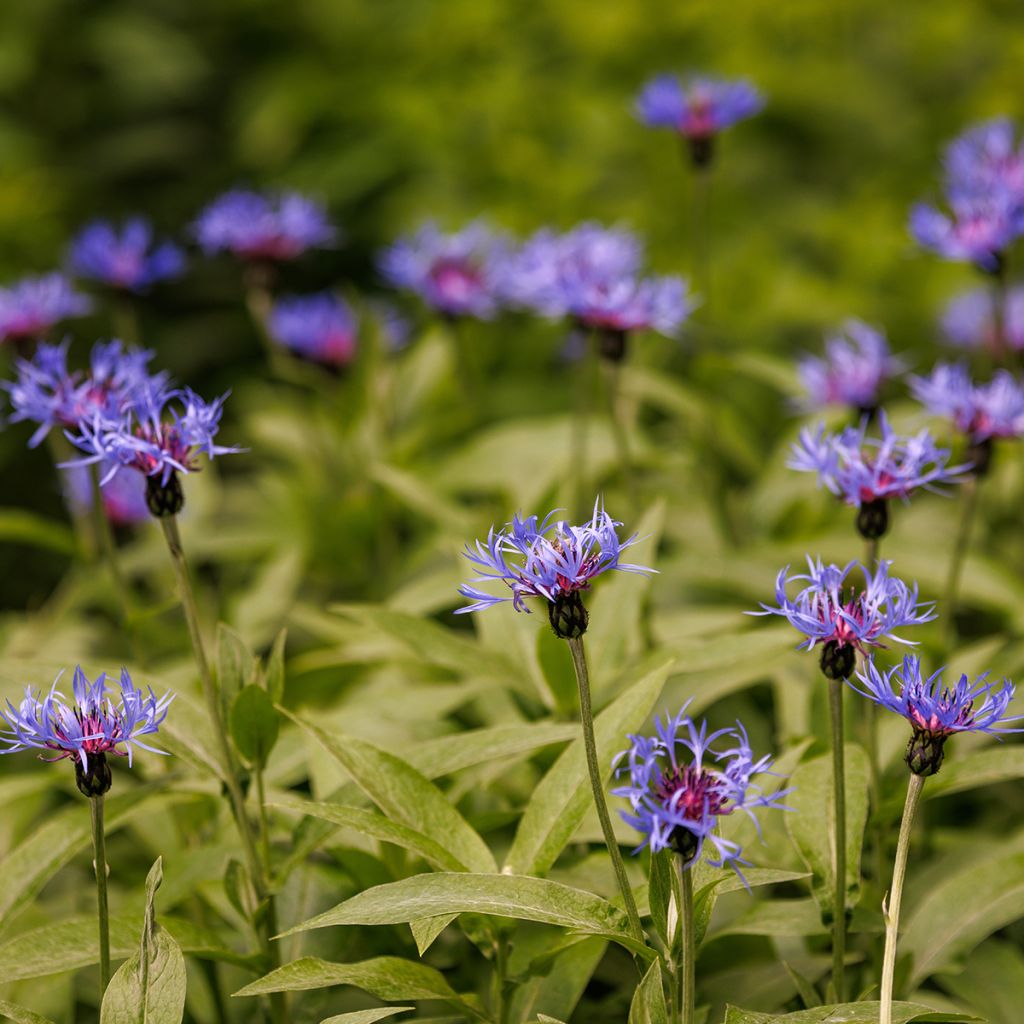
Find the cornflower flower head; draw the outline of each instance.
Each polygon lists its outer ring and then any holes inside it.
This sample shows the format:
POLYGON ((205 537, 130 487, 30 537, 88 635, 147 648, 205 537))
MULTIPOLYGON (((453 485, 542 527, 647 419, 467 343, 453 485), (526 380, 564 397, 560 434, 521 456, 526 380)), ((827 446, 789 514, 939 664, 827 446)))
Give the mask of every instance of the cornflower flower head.
POLYGON ((760 829, 755 812, 757 808, 772 807, 786 810, 781 801, 790 790, 767 794, 751 779, 771 769, 772 759, 766 756, 755 762, 743 724, 709 733, 706 722, 697 725, 686 713, 686 705, 676 716, 655 717, 655 736, 629 735, 631 747, 618 756, 620 774, 628 773, 629 783, 613 790, 613 794, 628 799, 631 811, 620 810, 621 817, 644 837, 636 852, 646 847, 655 853, 670 848, 682 858, 684 866, 692 866, 702 855, 706 840, 711 842, 715 853, 707 862, 714 867, 731 866, 742 877, 739 865, 746 865, 740 845, 716 833, 719 819, 740 810, 748 815, 760 829))
POLYGON ((700 166, 708 165, 713 155, 713 140, 724 129, 761 111, 764 106, 764 96, 746 80, 730 80, 706 76, 693 76, 684 81, 674 74, 662 74, 651 79, 643 87, 636 101, 635 114, 647 126, 670 128, 688 140, 693 164, 700 166))
POLYGON ((331 224, 322 205, 296 192, 264 193, 239 189, 227 192, 210 203, 200 214, 193 226, 194 235, 207 256, 224 250, 249 263, 275 263, 295 260, 310 249, 328 247, 337 241, 338 233, 331 224))
POLYGON ((332 293, 324 292, 312 295, 283 297, 274 303, 269 318, 269 329, 273 338, 303 358, 332 367, 341 367, 350 362, 355 354, 357 343, 357 321, 348 304, 332 293))
POLYGON ((1009 245, 1024 232, 1024 207, 1018 199, 1003 191, 983 195, 965 194, 950 197, 948 214, 929 204, 918 203, 911 209, 910 230, 919 245, 948 260, 971 262, 986 273, 1000 273, 1004 263, 1004 254, 1009 245))
POLYGON ((797 648, 811 650, 822 644, 821 670, 828 679, 845 679, 852 673, 857 652, 866 655, 870 649, 886 646, 885 641, 913 644, 894 633, 897 629, 932 621, 936 616, 933 604, 919 602, 917 584, 909 585, 888 574, 892 561, 880 560, 874 574, 854 560, 843 567, 807 557, 808 573, 789 575, 789 565, 779 572, 776 582, 776 606, 761 603, 762 610, 749 615, 782 615, 804 638, 797 648), (795 581, 806 582, 793 599, 788 596, 788 588, 795 581), (847 581, 854 570, 864 578, 860 587, 847 581))
POLYGON ((1024 731, 1006 725, 1024 717, 1006 715, 1015 691, 1013 684, 1006 678, 999 687, 987 680, 988 672, 971 682, 964 674, 952 688, 942 684, 942 668, 926 678, 921 670, 920 657, 907 654, 900 665, 880 672, 872 658, 868 660, 863 671, 856 673, 862 688, 849 681, 851 688, 875 703, 906 718, 913 730, 904 759, 912 772, 925 777, 936 774, 942 765, 945 741, 955 733, 969 732, 996 735, 1024 731))
POLYGON ((118 339, 107 342, 97 342, 91 351, 89 368, 85 371, 69 371, 67 360, 68 340, 56 345, 41 342, 30 359, 20 358, 15 362, 16 378, 10 382, 0 382, 0 386, 8 392, 13 410, 10 422, 29 421, 39 425, 29 441, 29 447, 36 447, 54 426, 70 429, 78 428, 83 422, 111 422, 121 418, 135 401, 150 388, 164 386, 166 374, 152 374, 148 368, 154 354, 150 351, 125 348, 118 339))
MULTIPOLYGON (((146 498, 146 479, 137 473, 117 473, 100 489, 104 513, 112 526, 121 528, 135 526, 151 518, 146 498)), ((92 502, 92 482, 87 467, 77 466, 65 470, 63 479, 65 496, 70 505, 84 515, 89 512, 92 502)), ((101 477, 106 476, 113 466, 100 462, 99 471, 101 477)))
POLYGON ((975 125, 949 144, 943 157, 947 190, 952 194, 973 195, 989 195, 1002 190, 1019 199, 1024 199, 1024 144, 1017 140, 1015 126, 1009 118, 999 117, 975 125))
POLYGON ((84 315, 93 307, 88 297, 76 291, 68 278, 58 272, 45 275, 25 278, 8 288, 0 288, 0 342, 21 342, 44 336, 63 320, 84 315))
POLYGON ((837 434, 828 432, 821 423, 815 428, 803 428, 786 465, 799 471, 817 473, 819 483, 850 506, 858 509, 856 524, 863 537, 877 540, 888 528, 888 500, 898 498, 907 501, 912 493, 919 488, 935 490, 940 483, 961 482, 966 466, 949 466, 950 452, 937 446, 927 428, 908 436, 897 435, 883 411, 878 420, 881 437, 868 437, 866 420, 858 427, 849 427, 837 434))
POLYGON ((525 599, 538 596, 548 603, 549 620, 556 635, 564 639, 574 639, 584 634, 588 624, 588 613, 582 601, 582 593, 588 591, 596 577, 609 570, 646 574, 656 572, 650 568, 620 561, 622 551, 638 541, 636 533, 623 542, 618 538, 617 528, 623 524, 609 517, 598 498, 591 520, 576 527, 556 517, 559 510, 552 511, 541 521, 536 514, 525 518, 516 514, 511 522, 497 531, 492 527, 485 542, 477 541, 474 547, 466 546, 465 556, 481 571, 470 583, 504 582, 510 592, 507 596, 493 594, 466 583, 458 591, 472 603, 457 610, 456 614, 479 611, 510 599, 516 611, 529 612, 525 599))
POLYGON ((181 389, 159 386, 146 389, 119 421, 82 421, 78 434, 68 432, 68 438, 87 455, 62 465, 66 467, 104 463, 111 466, 101 481, 105 484, 126 468, 142 474, 146 481, 146 499, 151 514, 160 517, 175 515, 183 508, 184 496, 179 475, 199 471, 199 454, 211 457, 242 451, 238 447, 217 445, 214 440, 218 431, 225 395, 210 402, 205 401, 188 388, 181 389))
POLYGON ((131 218, 120 229, 110 222, 96 221, 86 226, 71 243, 69 261, 71 269, 78 277, 88 279, 117 290, 136 293, 144 292, 157 282, 180 276, 185 267, 185 256, 181 248, 168 241, 156 242, 149 222, 142 218, 131 218))
POLYGON ((954 345, 971 349, 983 349, 998 354, 1005 348, 1015 351, 1024 350, 1024 287, 1016 286, 1007 290, 1002 310, 1001 330, 997 332, 992 293, 988 288, 973 289, 953 298, 948 304, 941 318, 940 326, 948 341, 954 345))
POLYGON ((173 698, 169 693, 158 700, 150 688, 148 695, 134 685, 126 669, 122 668, 120 676, 120 693, 115 695, 103 672, 91 683, 79 666, 74 669, 71 701, 58 690, 59 674, 47 695, 41 696, 27 686, 24 698, 17 707, 8 701, 6 710, 0 710, 0 720, 7 727, 0 731, 0 741, 7 745, 0 753, 12 753, 27 749, 37 749, 53 753, 51 757, 40 755, 42 760, 74 759, 76 782, 82 794, 91 797, 104 795, 111 787, 111 772, 106 755, 126 756, 131 766, 135 747, 163 754, 139 738, 157 733, 173 698))
POLYGON ((825 358, 807 356, 799 363, 799 373, 807 398, 801 403, 804 408, 815 409, 834 404, 844 404, 870 416, 877 409, 883 384, 904 370, 903 362, 891 355, 884 333, 857 319, 850 319, 845 322, 837 333, 827 337, 825 358))
POLYGON ((487 320, 495 317, 501 303, 501 284, 507 250, 505 240, 482 221, 474 221, 457 232, 444 234, 435 222, 428 222, 407 238, 401 239, 381 253, 378 264, 383 277, 393 287, 415 293, 430 308, 447 317, 468 317, 487 320))

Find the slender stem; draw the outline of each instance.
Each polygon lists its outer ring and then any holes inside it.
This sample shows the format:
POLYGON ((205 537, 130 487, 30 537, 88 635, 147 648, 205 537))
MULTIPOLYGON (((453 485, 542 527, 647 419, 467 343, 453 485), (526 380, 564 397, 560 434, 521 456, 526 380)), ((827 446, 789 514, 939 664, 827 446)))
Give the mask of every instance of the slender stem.
MULTIPOLYGON (((99 556, 99 550, 96 544, 95 532, 90 526, 88 513, 78 501, 70 500, 66 502, 77 542, 75 554, 89 562, 95 561, 99 556)), ((68 459, 71 450, 68 444, 56 430, 50 430, 46 436, 46 445, 59 479, 67 471, 60 468, 60 464, 68 459)))
POLYGON ((900 830, 894 866, 892 885, 887 903, 883 903, 886 931, 881 988, 881 1003, 880 1024, 892 1024, 892 1008, 898 932, 903 887, 909 848, 910 834, 916 810, 925 780, 923 776, 911 772, 900 830))
POLYGON ((575 326, 583 346, 583 351, 577 377, 577 396, 573 427, 571 465, 574 487, 573 499, 574 507, 579 514, 584 514, 589 504, 587 496, 587 468, 589 429, 591 414, 592 394, 594 389, 597 366, 597 357, 592 333, 575 326))
POLYGON ((681 950, 681 959, 678 970, 682 987, 681 1024, 693 1024, 695 1015, 696 939, 692 870, 693 862, 685 865, 679 857, 679 871, 681 883, 681 923, 682 927, 681 950))
POLYGON ((99 939, 101 999, 109 983, 111 973, 110 962, 109 923, 107 885, 107 867, 105 847, 104 816, 104 795, 90 797, 90 804, 94 852, 94 867, 97 891, 99 939))
POLYGON ((636 480, 629 442, 628 431, 621 398, 621 378, 622 370, 621 363, 602 359, 605 388, 609 418, 621 470, 624 476, 633 513, 637 512, 636 480))
POLYGON ((873 572, 877 567, 879 560, 879 552, 880 542, 878 538, 866 540, 865 561, 865 567, 869 572, 873 572))
POLYGON ((129 345, 138 345, 140 341, 139 321, 136 305, 130 295, 125 294, 115 297, 112 313, 114 329, 120 340, 129 345))
POLYGON ((494 947, 495 966, 493 976, 492 1013, 495 1024, 506 1024, 507 1018, 507 1005, 505 997, 505 990, 507 970, 507 952, 506 943, 503 937, 499 935, 495 940, 494 947))
POLYGON ((944 611, 943 617, 946 646, 951 647, 956 637, 955 613, 961 573, 969 546, 971 531, 977 502, 978 480, 976 475, 972 474, 966 478, 961 486, 961 510, 959 526, 951 559, 945 592, 944 611))
POLYGON ((596 808, 604 837, 623 899, 632 935, 638 942, 644 942, 644 934, 636 904, 613 829, 605 798, 596 745, 588 670, 582 637, 567 639, 575 670, 579 692, 581 721, 588 768, 596 808))
POLYGON ((710 322, 712 279, 711 235, 710 220, 712 181, 712 172, 710 166, 694 168, 693 183, 693 202, 692 225, 694 244, 694 276, 700 300, 702 317, 705 323, 705 331, 710 331, 710 322))
POLYGON ((1009 348, 1006 336, 1006 305, 1007 277, 1005 260, 1000 265, 998 271, 992 275, 992 325, 993 329, 992 348, 992 355, 997 364, 1003 360, 1009 348))
POLYGON ((834 884, 833 905, 832 979, 838 1003, 844 1001, 844 974, 846 927, 846 831, 843 696, 843 691, 845 684, 843 680, 829 680, 830 728, 833 759, 833 869, 834 884))
POLYGON ((125 591, 125 582, 120 567, 110 523, 104 505, 98 467, 95 463, 88 467, 90 482, 90 507, 93 529, 95 537, 96 549, 101 552, 107 564, 114 586, 123 599, 125 591))
POLYGON ((253 767, 257 790, 259 817, 261 850, 263 861, 264 876, 269 886, 272 876, 271 850, 268 818, 266 808, 265 785, 262 765, 257 764, 253 767))
POLYGON ((671 983, 671 1024, 681 1024, 682 1020, 684 1000, 683 930, 682 915, 682 897, 681 876, 684 872, 680 863, 680 870, 672 870, 670 874, 670 883, 676 916, 675 927, 670 938, 668 954, 673 967, 671 983))

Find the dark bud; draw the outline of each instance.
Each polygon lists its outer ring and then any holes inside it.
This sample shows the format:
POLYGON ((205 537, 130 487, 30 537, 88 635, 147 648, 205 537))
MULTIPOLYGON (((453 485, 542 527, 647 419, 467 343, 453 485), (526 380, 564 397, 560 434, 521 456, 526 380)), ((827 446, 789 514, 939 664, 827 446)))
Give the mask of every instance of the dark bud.
POLYGON ((706 168, 711 164, 714 153, 714 139, 712 135, 688 137, 690 155, 693 166, 699 168, 706 168))
POLYGON ((80 792, 87 797, 93 798, 104 795, 110 790, 112 783, 112 774, 104 753, 86 753, 88 767, 84 768, 80 759, 75 757, 76 784, 80 792))
POLYGON ((549 603, 549 621, 556 636, 562 639, 575 639, 581 637, 587 630, 589 619, 588 613, 584 605, 579 591, 574 591, 569 594, 559 597, 553 602, 549 603))
POLYGON ((870 405, 862 405, 857 407, 857 418, 855 426, 859 424, 864 421, 871 425, 876 420, 879 408, 877 404, 870 405))
POLYGON ((691 831, 681 826, 676 826, 670 835, 669 841, 674 852, 680 856, 684 865, 689 865, 697 855, 699 847, 698 837, 691 831))
POLYGON ((625 331, 608 328, 601 330, 598 334, 598 344, 600 356, 609 362, 618 363, 624 360, 627 348, 627 335, 625 331))
POLYGON ((868 540, 878 540, 888 531, 889 519, 887 501, 879 497, 874 500, 862 503, 859 508, 856 519, 856 526, 861 536, 868 540))
POLYGON ((823 645, 820 661, 820 665, 823 675, 832 680, 845 680, 852 674, 856 660, 856 651, 850 644, 840 646, 836 640, 830 640, 823 645))
POLYGON ((985 477, 989 472, 994 452, 993 438, 986 438, 982 440, 972 442, 967 451, 966 458, 971 463, 974 476, 978 478, 985 477))
POLYGON ((163 483, 159 474, 147 476, 146 481, 146 499, 148 508, 153 516, 160 518, 176 515, 182 510, 184 503, 184 495, 179 476, 177 472, 172 472, 166 483, 163 483))
POLYGON ((916 730, 908 743, 905 760, 911 772, 920 776, 927 777, 934 775, 940 770, 944 757, 944 745, 948 737, 921 730, 916 730))

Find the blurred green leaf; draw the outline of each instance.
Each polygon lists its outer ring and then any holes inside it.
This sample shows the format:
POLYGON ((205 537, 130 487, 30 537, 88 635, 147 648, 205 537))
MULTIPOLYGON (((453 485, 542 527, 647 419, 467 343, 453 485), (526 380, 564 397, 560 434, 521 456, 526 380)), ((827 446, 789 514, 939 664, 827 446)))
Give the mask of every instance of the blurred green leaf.
POLYGON ((279 732, 279 718, 272 700, 267 691, 258 685, 250 684, 243 687, 233 700, 230 711, 229 723, 232 738, 239 753, 251 765, 261 767, 265 764, 277 740, 279 732))
POLYGON ((634 993, 629 1012, 628 1024, 668 1024, 668 1018, 660 960, 655 960, 651 964, 634 993))
MULTIPOLYGON (((742 1010, 732 1006, 728 1007, 724 1024, 841 1024, 878 1024, 880 1004, 876 1001, 823 1006, 784 1015, 776 1015, 742 1010)), ((893 1006, 893 1024, 982 1024, 980 1018, 961 1014, 937 1012, 917 1003, 895 1002, 893 1006)))
POLYGON ((355 1011, 325 1018, 320 1024, 371 1024, 400 1013, 415 1009, 411 1006, 397 1006, 355 1011))
POLYGON ((26 510, 14 508, 0 508, 0 542, 7 542, 32 545, 66 555, 73 555, 77 549, 73 532, 63 523, 52 521, 26 510))
POLYGON ((19 1024, 55 1024, 48 1019, 25 1008, 4 1000, 0 1000, 0 1016, 19 1024))

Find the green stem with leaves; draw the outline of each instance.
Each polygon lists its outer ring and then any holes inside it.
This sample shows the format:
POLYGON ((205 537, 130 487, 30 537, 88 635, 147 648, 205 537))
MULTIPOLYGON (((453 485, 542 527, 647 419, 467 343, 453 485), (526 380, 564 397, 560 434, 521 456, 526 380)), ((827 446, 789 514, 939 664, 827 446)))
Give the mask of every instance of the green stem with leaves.
POLYGON ((831 736, 833 771, 833 875, 834 881, 832 939, 832 980, 838 1002, 843 1002, 845 986, 844 979, 846 928, 846 828, 843 699, 844 680, 829 679, 830 732, 831 736))
POLYGON ((97 891, 99 942, 101 998, 107 987, 111 977, 107 880, 107 867, 105 845, 104 814, 104 795, 89 798, 91 815, 94 855, 94 867, 97 891))
POLYGON ((680 1008, 680 1024, 693 1024, 695 1016, 696 941, 695 914, 692 869, 693 861, 687 864, 679 857, 678 867, 680 879, 680 918, 681 928, 680 957, 677 967, 678 983, 681 987, 680 1008))
POLYGON ((886 930, 885 946, 882 971, 880 1024, 892 1024, 892 1008, 897 944, 902 895, 912 826, 925 779, 922 775, 911 773, 900 829, 893 874, 893 878, 888 900, 883 906, 886 930))
POLYGON ((971 531, 977 503, 978 477, 973 474, 966 478, 961 486, 960 511, 960 519, 947 580, 944 603, 944 637, 947 648, 951 647, 956 638, 955 613, 963 564, 969 547, 971 531))
POLYGON ((643 944, 645 938, 638 911, 613 828, 604 794, 604 787, 597 753, 588 669, 582 636, 567 639, 575 670, 579 694, 582 729, 588 769, 597 813, 627 914, 632 937, 643 944))

